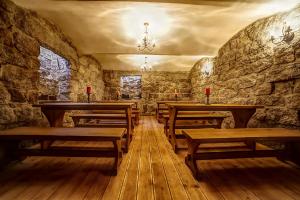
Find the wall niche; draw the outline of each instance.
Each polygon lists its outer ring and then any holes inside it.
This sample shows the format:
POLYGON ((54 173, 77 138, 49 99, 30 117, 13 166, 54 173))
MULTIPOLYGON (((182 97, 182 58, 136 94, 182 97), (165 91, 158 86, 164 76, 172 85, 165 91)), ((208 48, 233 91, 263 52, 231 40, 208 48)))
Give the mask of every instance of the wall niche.
POLYGON ((41 46, 40 49, 40 54, 38 58, 40 62, 40 73, 39 96, 39 100, 65 100, 69 99, 70 72, 70 65, 68 60, 62 57, 51 50, 41 46))
POLYGON ((142 95, 141 84, 141 75, 125 75, 127 76, 122 76, 120 82, 121 80, 121 98, 124 99, 141 99, 142 95))

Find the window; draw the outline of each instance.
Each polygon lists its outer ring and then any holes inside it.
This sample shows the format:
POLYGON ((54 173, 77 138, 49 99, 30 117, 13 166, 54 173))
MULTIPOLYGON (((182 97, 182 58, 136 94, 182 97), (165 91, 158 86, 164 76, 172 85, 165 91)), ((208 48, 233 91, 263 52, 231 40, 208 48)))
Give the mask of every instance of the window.
POLYGON ((139 75, 131 75, 127 76, 122 76, 121 79, 121 95, 122 99, 140 99, 142 95, 141 88, 141 76, 139 75))
POLYGON ((39 99, 49 100, 50 98, 62 100, 68 99, 69 84, 70 78, 70 65, 68 61, 64 58, 50 50, 44 47, 40 47, 40 54, 38 58, 40 62, 40 77, 39 96, 43 98, 39 99))

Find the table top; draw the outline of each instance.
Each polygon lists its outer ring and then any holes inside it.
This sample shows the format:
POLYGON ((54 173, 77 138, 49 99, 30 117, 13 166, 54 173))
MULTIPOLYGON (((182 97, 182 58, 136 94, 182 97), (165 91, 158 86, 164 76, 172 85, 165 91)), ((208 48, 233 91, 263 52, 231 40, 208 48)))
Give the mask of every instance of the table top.
POLYGON ((191 103, 200 103, 197 101, 176 101, 172 100, 174 101, 156 101, 157 104, 174 103, 188 103, 186 104, 191 103))
POLYGON ((249 109, 264 108, 264 106, 258 105, 252 105, 228 104, 198 104, 200 103, 192 104, 185 104, 171 103, 166 104, 170 107, 183 108, 187 108, 191 109, 196 108, 202 108, 206 110, 214 110, 218 111, 226 110, 231 109, 229 110, 238 109, 249 109))
POLYGON ((50 109, 73 110, 95 110, 99 109, 114 110, 129 108, 131 108, 134 103, 78 103, 64 102, 62 103, 50 103, 34 104, 33 107, 38 107, 50 109))
POLYGON ((124 133, 125 129, 123 128, 58 128, 38 127, 17 127, 17 128, 0 131, 0 138, 5 139, 17 139, 15 138, 22 139, 48 139, 52 138, 59 139, 75 139, 73 138, 81 139, 86 138, 90 140, 94 138, 94 139, 99 138, 121 138, 124 133))
POLYGON ((208 142, 229 142, 245 140, 285 140, 283 139, 290 140, 300 140, 300 130, 295 129, 275 128, 245 128, 241 129, 238 128, 234 129, 200 129, 186 130, 182 130, 182 132, 186 137, 195 140, 193 141, 208 142))

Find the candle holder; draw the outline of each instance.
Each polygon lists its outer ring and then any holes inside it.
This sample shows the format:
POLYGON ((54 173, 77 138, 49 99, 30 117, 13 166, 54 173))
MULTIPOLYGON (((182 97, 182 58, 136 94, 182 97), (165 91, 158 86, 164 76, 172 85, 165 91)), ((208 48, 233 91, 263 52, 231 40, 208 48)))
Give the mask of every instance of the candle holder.
POLYGON ((209 97, 211 95, 207 94, 206 95, 206 105, 209 105, 210 104, 209 97))
POLYGON ((178 94, 176 92, 175 97, 176 102, 178 99, 178 94))
POLYGON ((90 93, 87 93, 88 97, 88 103, 90 103, 90 93))

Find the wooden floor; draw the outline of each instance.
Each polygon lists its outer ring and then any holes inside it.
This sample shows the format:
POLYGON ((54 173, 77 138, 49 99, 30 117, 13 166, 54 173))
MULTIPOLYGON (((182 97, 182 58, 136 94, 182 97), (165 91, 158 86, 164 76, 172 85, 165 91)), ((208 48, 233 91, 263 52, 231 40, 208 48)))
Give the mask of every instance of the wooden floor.
POLYGON ((293 165, 284 163, 272 158, 246 159, 203 161, 199 161, 204 178, 199 182, 195 181, 189 170, 184 163, 185 150, 178 155, 174 154, 168 142, 163 133, 163 127, 152 117, 143 117, 140 125, 135 131, 135 137, 131 145, 130 151, 125 155, 117 176, 110 176, 110 169, 113 163, 112 159, 106 158, 64 158, 42 157, 30 157, 19 163, 11 165, 0 172, 0 200, 33 199, 39 200, 46 199, 67 199, 71 200, 84 199, 126 199, 130 200, 137 199, 176 199, 180 200, 189 199, 193 200, 202 199, 228 200, 257 199, 283 200, 300 199, 300 169, 293 165))

